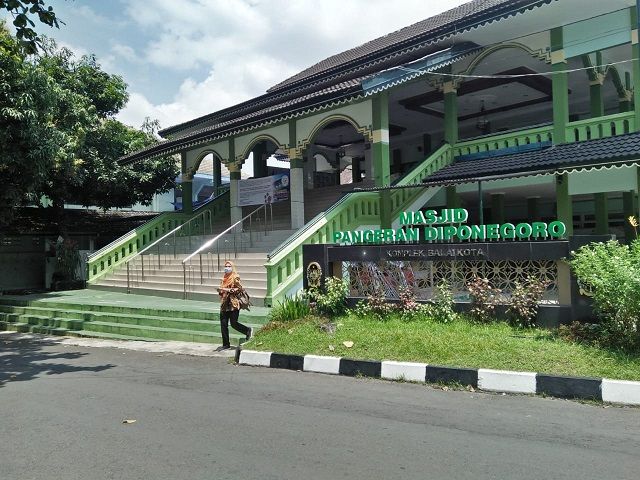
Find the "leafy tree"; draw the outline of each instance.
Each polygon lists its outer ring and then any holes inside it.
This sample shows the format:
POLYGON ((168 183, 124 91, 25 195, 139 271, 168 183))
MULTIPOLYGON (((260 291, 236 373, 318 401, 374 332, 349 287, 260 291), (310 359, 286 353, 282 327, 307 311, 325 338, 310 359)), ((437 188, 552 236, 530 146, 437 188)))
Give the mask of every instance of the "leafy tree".
POLYGON ((56 157, 58 149, 52 111, 56 102, 54 89, 50 78, 26 61, 24 51, 2 23, 0 23, 0 186, 0 223, 9 221, 14 207, 30 200, 34 202, 37 198, 37 189, 46 178, 52 159, 56 157))
POLYGON ((0 223, 9 221, 12 208, 20 204, 33 203, 44 195, 52 201, 54 208, 52 213, 60 218, 64 203, 77 203, 87 206, 95 205, 104 208, 127 206, 139 202, 148 204, 155 193, 164 192, 171 188, 177 172, 177 162, 171 157, 125 167, 117 163, 118 158, 125 154, 156 142, 153 130, 159 127, 156 121, 146 120, 144 126, 148 131, 144 132, 123 125, 113 117, 128 102, 127 85, 121 77, 104 72, 93 56, 85 56, 77 60, 68 49, 59 49, 52 40, 44 41, 41 55, 27 58, 14 37, 5 28, 0 30, 0 182, 9 187, 0 193, 0 223))
POLYGON ((31 18, 36 15, 40 22, 51 27, 59 28, 59 24, 63 23, 56 15, 51 6, 47 6, 43 0, 0 0, 0 10, 7 10, 13 17, 13 24, 16 29, 16 37, 27 53, 35 53, 41 44, 41 39, 34 29, 35 23, 31 18))

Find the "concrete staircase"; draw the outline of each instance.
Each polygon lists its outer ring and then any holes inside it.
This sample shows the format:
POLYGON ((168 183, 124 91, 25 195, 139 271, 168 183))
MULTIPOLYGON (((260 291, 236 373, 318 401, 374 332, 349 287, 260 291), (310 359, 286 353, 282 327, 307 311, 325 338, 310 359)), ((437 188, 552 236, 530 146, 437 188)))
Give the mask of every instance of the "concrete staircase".
POLYGON ((363 182, 319 188, 315 189, 305 190, 304 194, 305 202, 305 222, 308 222, 320 213, 325 211, 339 200, 345 194, 351 191, 355 188, 366 188, 375 186, 373 181, 368 180, 363 182))
MULTIPOLYGON (((88 292, 92 294, 80 300, 74 300, 74 292, 62 292, 70 295, 66 299, 53 294, 38 296, 0 296, 0 330, 110 339, 156 341, 185 341, 218 344, 222 343, 218 311, 210 303, 200 302, 177 301, 161 298, 99 292, 88 292)), ((241 322, 257 330, 267 321, 268 310, 264 308, 254 308, 242 312, 241 322)), ((233 345, 243 342, 244 336, 230 329, 230 340, 233 345)), ((78 291, 79 296, 87 291, 78 291)))
MULTIPOLYGON (((190 259, 183 269, 183 259, 215 236, 215 232, 222 232, 230 226, 229 218, 218 219, 213 226, 213 234, 169 237, 129 263, 129 276, 125 265, 90 283, 89 288, 103 291, 124 292, 173 298, 183 298, 219 302, 219 297, 216 290, 221 281, 224 262, 229 259, 234 262, 253 304, 262 306, 267 293, 266 263, 268 254, 287 240, 296 232, 290 229, 291 215, 289 202, 279 202, 272 205, 273 219, 261 212, 253 217, 251 221, 245 220, 242 233, 229 233, 220 238, 215 244, 190 259), (265 219, 267 224, 265 234, 265 219)), ((305 191, 305 217, 307 222, 332 205, 345 193, 356 187, 366 188, 374 184, 370 182, 319 188, 305 191)), ((243 207, 243 216, 248 215, 258 207, 243 207)))
MULTIPOLYGON (((221 250, 219 255, 217 245, 207 249, 187 262, 183 269, 183 260, 189 255, 164 253, 144 255, 144 278, 141 258, 134 260, 129 267, 129 289, 131 293, 151 295, 173 298, 184 298, 186 276, 186 298, 214 302, 219 302, 219 297, 216 290, 221 281, 224 262, 228 259, 234 263, 253 304, 262 307, 267 292, 265 263, 267 259, 267 254, 278 246, 293 234, 294 230, 276 230, 265 235, 261 233, 252 235, 253 241, 249 242, 249 234, 226 235, 220 239, 221 250), (233 252, 233 241, 242 246, 243 251, 236 256, 233 252), (220 268, 218 268, 218 255, 220 260, 220 268)), ((92 289, 123 292, 127 292, 127 268, 119 268, 88 286, 92 289)), ((191 239, 193 245, 202 245, 209 237, 198 236, 191 239)))

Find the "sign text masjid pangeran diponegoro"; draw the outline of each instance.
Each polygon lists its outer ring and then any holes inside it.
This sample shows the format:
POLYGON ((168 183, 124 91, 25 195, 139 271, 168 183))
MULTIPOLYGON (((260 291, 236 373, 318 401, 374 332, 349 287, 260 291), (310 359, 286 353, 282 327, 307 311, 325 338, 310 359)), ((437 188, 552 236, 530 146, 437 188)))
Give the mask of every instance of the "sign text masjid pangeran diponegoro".
POLYGON ((514 239, 531 239, 562 238, 566 232, 566 225, 560 221, 554 221, 549 223, 539 222, 513 224, 509 223, 500 224, 466 225, 469 216, 467 209, 445 209, 438 212, 434 210, 402 212, 399 217, 400 229, 376 229, 356 231, 336 231, 333 235, 333 243, 371 243, 375 244, 404 242, 457 240, 462 241, 514 239))

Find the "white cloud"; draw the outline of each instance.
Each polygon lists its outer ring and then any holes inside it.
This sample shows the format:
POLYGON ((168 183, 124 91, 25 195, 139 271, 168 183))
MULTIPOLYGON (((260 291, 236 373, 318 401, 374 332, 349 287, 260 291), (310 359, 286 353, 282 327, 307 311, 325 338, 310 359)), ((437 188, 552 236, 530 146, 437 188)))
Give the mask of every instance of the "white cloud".
POLYGON ((166 127, 224 108, 264 93, 266 89, 305 68, 325 58, 463 3, 466 0, 398 0, 392 3, 385 0, 295 0, 200 0, 188 3, 171 0, 136 0, 129 3, 126 12, 132 22, 149 36, 145 49, 138 52, 125 45, 115 45, 112 50, 114 54, 128 61, 139 58, 171 74, 189 74, 192 70, 205 68, 210 73, 200 82, 187 77, 171 101, 155 105, 148 101, 145 94, 133 88, 130 103, 119 117, 124 121, 138 126, 146 115, 157 119, 166 127))

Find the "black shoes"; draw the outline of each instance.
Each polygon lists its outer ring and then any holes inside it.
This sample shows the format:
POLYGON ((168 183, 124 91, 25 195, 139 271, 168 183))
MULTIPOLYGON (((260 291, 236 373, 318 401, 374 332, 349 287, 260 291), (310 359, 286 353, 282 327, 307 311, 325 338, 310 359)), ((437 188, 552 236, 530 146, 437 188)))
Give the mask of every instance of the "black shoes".
POLYGON ((246 341, 249 341, 250 339, 253 335, 253 329, 251 328, 249 328, 249 330, 247 334, 246 335, 246 341))
POLYGON ((214 351, 218 352, 230 349, 231 348, 230 345, 221 345, 214 351))

